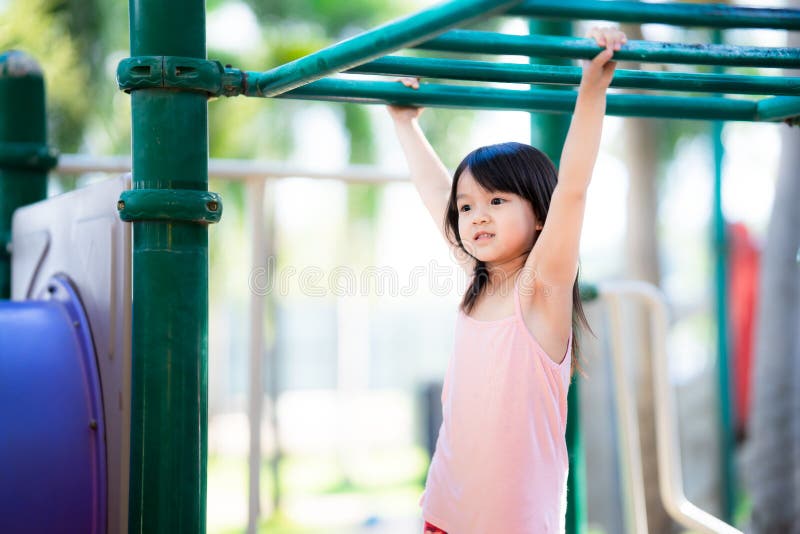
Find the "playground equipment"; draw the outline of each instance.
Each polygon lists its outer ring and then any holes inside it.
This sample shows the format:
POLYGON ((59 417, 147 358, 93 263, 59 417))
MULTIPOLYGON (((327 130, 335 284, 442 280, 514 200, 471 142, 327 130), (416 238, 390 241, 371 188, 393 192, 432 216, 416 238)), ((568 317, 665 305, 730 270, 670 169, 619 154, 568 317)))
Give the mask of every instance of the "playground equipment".
POLYGON ((130 226, 118 219, 115 203, 121 192, 130 186, 130 179, 118 178, 18 209, 14 215, 11 302, 0 302, 0 337, 1 415, 11 448, 3 451, 14 484, 5 484, 0 530, 7 532, 50 532, 67 526, 81 532, 119 531, 122 521, 119 503, 127 494, 128 470, 130 371, 130 226))
POLYGON ((740 531, 697 507, 689 501, 685 494, 681 469, 681 451, 675 406, 674 392, 669 383, 669 362, 666 351, 666 336, 669 326, 667 305, 661 292, 650 284, 639 282, 609 282, 597 286, 599 297, 607 308, 611 319, 611 331, 616 403, 620 449, 619 453, 625 489, 623 493, 626 533, 648 532, 644 498, 644 482, 642 477, 641 460, 635 398, 626 379, 622 338, 624 330, 620 315, 620 301, 627 298, 642 301, 646 306, 652 334, 651 341, 651 353, 653 357, 653 382, 656 394, 655 409, 658 461, 662 499, 669 513, 684 526, 703 532, 726 534, 734 534, 740 531))
MULTIPOLYGON (((567 19, 583 18, 711 26, 723 28, 756 27, 800 30, 800 10, 596 1, 556 2, 540 0, 460 0, 449 2, 386 25, 264 73, 239 70, 205 59, 205 15, 202 3, 131 0, 130 7, 132 57, 119 63, 119 88, 131 93, 133 118, 133 184, 113 201, 121 219, 130 222, 132 251, 130 455, 129 511, 119 506, 131 532, 205 531, 205 480, 207 437, 207 366, 208 250, 206 225, 221 220, 222 199, 208 191, 207 100, 210 96, 250 96, 485 109, 502 109, 569 114, 576 98, 572 91, 517 90, 444 84, 424 84, 415 92, 396 83, 325 78, 338 72, 424 75, 428 77, 543 84, 576 84, 579 74, 573 67, 532 65, 523 67, 464 60, 393 57, 385 55, 403 48, 486 54, 505 54, 568 59, 592 57, 599 50, 590 40, 542 35, 516 36, 451 29, 490 16, 507 15, 567 19)), ((639 73, 618 71, 614 86, 675 91, 767 95, 760 100, 720 97, 642 95, 608 95, 608 113, 614 115, 712 120, 795 121, 800 114, 800 99, 795 78, 712 74, 639 73)), ((14 209, 44 197, 44 172, 55 163, 45 145, 43 111, 38 119, 0 120, 0 238, 8 241, 8 222, 14 209), (36 126, 29 133, 22 125, 31 122, 36 126)), ((800 49, 713 45, 698 46, 630 41, 616 57, 644 62, 788 68, 800 66, 800 49)), ((671 513, 682 524, 708 532, 723 528, 718 521, 688 506, 675 485, 663 484, 662 491, 671 513)), ((4 70, 0 79, 0 96, 21 109, 16 78, 32 78, 4 70)), ((570 489, 569 531, 579 532, 583 520, 579 486, 570 489)), ((7 271, 8 259, 0 256, 0 298, 7 271)), ((95 347, 102 328, 90 320, 95 347)), ((16 346, 2 358, 21 357, 16 346)), ((670 429, 660 417, 659 436, 670 429)), ((568 434, 579 439, 573 418, 568 434)), ((1 303, 0 312, 11 310, 14 303, 1 303)), ((569 474, 580 477, 580 469, 573 464, 569 474)), ((1 331, 10 331, 10 321, 0 324, 1 331)), ((674 458, 660 446, 659 455, 674 458)), ((559 154, 556 144, 546 152, 559 154)), ((257 451, 250 461, 259 462, 257 451)))

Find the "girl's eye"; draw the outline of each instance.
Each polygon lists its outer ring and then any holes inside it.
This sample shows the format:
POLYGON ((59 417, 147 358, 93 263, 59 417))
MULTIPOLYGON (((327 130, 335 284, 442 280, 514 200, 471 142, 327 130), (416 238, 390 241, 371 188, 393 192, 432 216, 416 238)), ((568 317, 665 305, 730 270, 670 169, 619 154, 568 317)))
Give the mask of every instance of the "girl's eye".
POLYGON ((504 199, 497 197, 492 199, 491 203, 495 205, 499 205, 501 203, 505 202, 505 199, 504 199))
POLYGON ((459 211, 464 212, 469 211, 470 208, 469 205, 463 205, 460 209, 459 211))

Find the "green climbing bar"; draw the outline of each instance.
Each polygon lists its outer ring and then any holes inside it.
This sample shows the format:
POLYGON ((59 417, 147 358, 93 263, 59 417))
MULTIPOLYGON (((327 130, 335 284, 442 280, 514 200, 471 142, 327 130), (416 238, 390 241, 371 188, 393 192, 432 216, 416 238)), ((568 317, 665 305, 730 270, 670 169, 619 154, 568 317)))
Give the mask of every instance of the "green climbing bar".
POLYGON ((508 14, 535 17, 561 19, 606 20, 633 23, 656 23, 686 26, 725 28, 765 28, 791 30, 800 30, 800 10, 786 9, 739 7, 718 4, 656 3, 625 1, 572 0, 566 1, 528 0, 510 10, 508 14))
MULTIPOLYGON (((693 45, 630 40, 615 55, 615 59, 628 61, 701 65, 716 65, 750 67, 800 68, 800 49, 785 47, 760 47, 708 44, 697 44, 693 45)), ((418 45, 420 49, 438 51, 480 54, 495 54, 582 59, 592 59, 601 49, 593 39, 539 35, 513 35, 471 30, 452 30, 440 36, 418 45)))
POLYGON ((440 34, 453 27, 471 22, 505 10, 522 0, 454 0, 386 24, 364 33, 263 73, 255 84, 257 88, 258 96, 274 96, 330 74, 342 71, 364 62, 377 58, 393 51, 411 46, 440 34))
MULTIPOLYGON (((132 377, 129 518, 129 533, 204 533, 206 529, 207 398, 208 259, 207 226, 188 221, 136 220, 133 225, 132 377)), ((207 191, 207 94, 160 88, 145 88, 131 91, 132 118, 133 190, 150 189, 207 191)), ((205 4, 203 0, 129 0, 131 56, 173 56, 205 58, 205 4)))
MULTIPOLYGON (((349 73, 374 74, 396 76, 412 76, 473 81, 534 84, 579 85, 581 78, 580 67, 509 63, 498 63, 468 60, 387 56, 350 69, 349 73)), ((634 88, 655 90, 736 94, 773 95, 800 95, 800 77, 796 77, 679 73, 675 72, 656 72, 618 69, 615 73, 611 86, 621 88, 634 88)))
MULTIPOLYGON (((573 91, 532 90, 528 91, 481 87, 431 84, 422 84, 418 90, 409 89, 396 82, 381 82, 329 79, 324 78, 279 96, 283 98, 378 104, 392 103, 412 106, 480 109, 513 110, 533 112, 571 113, 574 106, 576 95, 573 91)), ((607 115, 683 119, 756 121, 756 101, 706 97, 680 97, 653 95, 608 95, 607 115)))

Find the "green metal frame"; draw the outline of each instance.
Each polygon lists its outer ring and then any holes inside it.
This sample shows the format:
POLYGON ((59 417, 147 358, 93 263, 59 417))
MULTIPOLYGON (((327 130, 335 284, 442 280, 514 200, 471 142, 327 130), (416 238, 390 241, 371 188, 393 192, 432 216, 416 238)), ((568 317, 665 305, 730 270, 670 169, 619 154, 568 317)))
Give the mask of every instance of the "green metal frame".
MULTIPOLYGON (((133 58, 121 62, 118 73, 119 86, 127 91, 149 87, 160 87, 205 92, 211 95, 244 95, 384 104, 390 103, 442 107, 469 107, 562 113, 571 113, 572 103, 564 98, 553 98, 553 92, 534 93, 487 87, 441 84, 426 84, 414 91, 393 83, 347 79, 321 78, 335 63, 353 73, 375 73, 385 75, 413 75, 462 80, 569 85, 578 85, 581 71, 576 67, 508 64, 454 59, 418 58, 390 56, 361 62, 337 49, 337 45, 300 60, 290 69, 277 68, 263 73, 221 67, 220 62, 169 57, 133 58), (319 68, 315 73, 308 70, 314 61, 319 68), (301 78, 306 84, 284 91, 299 84, 301 78)), ((622 70, 615 76, 614 87, 690 92, 720 92, 730 94, 780 95, 758 100, 651 95, 609 95, 609 111, 611 115, 705 120, 792 121, 800 114, 800 79, 794 77, 682 73, 653 73, 622 70)), ((699 62, 712 65, 800 67, 800 48, 768 48, 715 45, 694 46, 634 41, 617 53, 618 58, 638 61, 699 62)), ((455 30, 417 46, 424 48, 450 51, 515 54, 566 59, 593 57, 600 48, 590 40, 563 37, 500 35, 487 32, 455 30)))
MULTIPOLYGON (((367 82, 338 79, 323 79, 293 90, 277 98, 283 98, 378 104, 390 103, 415 106, 507 110, 535 112, 572 113, 577 93, 545 90, 533 90, 527 91, 482 87, 429 84, 422 84, 418 90, 408 89, 396 82, 367 82)), ((610 94, 607 100, 607 114, 616 116, 655 117, 674 119, 720 120, 753 121, 757 116, 757 105, 756 101, 713 97, 680 97, 653 95, 624 95, 610 94)))
POLYGON ((449 28, 482 19, 496 13, 501 13, 522 0, 455 0, 423 11, 416 14, 385 25, 264 73, 257 82, 259 96, 274 96, 330 74, 335 73, 401 48, 405 48, 444 32, 449 28))
POLYGON ((10 51, 0 55, 0 299, 8 299, 11 295, 11 225, 13 213, 17 208, 46 198, 48 170, 56 165, 56 155, 47 145, 46 125, 45 86, 41 70, 37 62, 27 54, 17 51, 10 51))
POLYGON ((657 23, 684 26, 699 26, 709 28, 766 28, 792 30, 800 30, 800 11, 789 9, 736 7, 722 4, 657 3, 615 0, 575 0, 561 1, 527 0, 520 5, 509 10, 508 15, 515 15, 558 19, 607 20, 632 23, 657 23))
MULTIPOLYGON (((579 85, 582 71, 580 67, 493 62, 483 61, 395 56, 387 56, 349 69, 348 73, 394 76, 411 76, 457 80, 524 84, 579 85)), ((611 84, 615 88, 631 88, 668 91, 703 92, 731 94, 773 95, 797 95, 800 91, 800 77, 786 76, 764 76, 642 71, 617 69, 611 84)))
MULTIPOLYGON (((629 40, 622 49, 615 52, 614 57, 619 60, 641 62, 700 65, 720 65, 742 67, 800 68, 800 49, 784 47, 776 48, 706 44, 698 45, 629 40)), ((478 54, 495 54, 561 58, 568 59, 590 59, 597 55, 601 49, 593 39, 539 35, 513 35, 471 30, 452 30, 440 36, 415 46, 422 50, 478 54)))
MULTIPOLYGON (((579 84, 580 74, 574 67, 514 66, 475 61, 384 57, 406 47, 472 54, 509 54, 566 59, 591 58, 601 49, 590 40, 542 35, 519 36, 451 29, 477 20, 501 14, 572 19, 599 19, 691 25, 702 19, 702 26, 800 29, 800 10, 577 0, 454 0, 378 28, 266 72, 247 72, 205 59, 205 18, 203 0, 129 0, 132 57, 119 64, 119 86, 132 94, 134 190, 187 190, 192 205, 184 212, 172 205, 171 193, 155 193, 155 202, 133 217, 133 385, 131 441, 130 526, 131 532, 204 532, 207 422, 207 222, 214 222, 207 198, 207 98, 212 95, 273 97, 371 103, 545 112, 534 120, 564 133, 575 99, 574 90, 521 90, 425 83, 416 91, 392 82, 327 78, 339 72, 415 75, 459 80, 571 85, 579 84)), ((795 121, 800 114, 800 85, 796 78, 619 71, 613 86, 675 91, 767 95, 763 100, 657 95, 608 95, 608 113, 614 115, 712 120, 795 121)), ((699 46, 631 41, 615 54, 618 59, 731 66, 800 67, 800 49, 705 45, 699 46)), ((585 526, 580 504, 571 501, 570 532, 580 532, 585 526)), ((11 141, 0 123, 0 143, 11 141)), ((548 152, 557 159, 561 146, 551 145, 548 152)), ((39 136, 13 142, 42 142, 39 136)), ((580 495, 580 484, 569 494, 580 495)), ((4 227, 0 211, 0 239, 4 227)), ((121 205, 123 217, 130 206, 121 205)))
MULTIPOLYGON (((651 117, 704 120, 773 121, 793 121, 800 113, 800 98, 794 95, 800 93, 797 77, 770 77, 704 74, 657 73, 621 71, 613 86, 620 87, 702 92, 725 91, 731 94, 778 94, 785 95, 755 100, 713 97, 609 94, 609 115, 651 117)), ((552 92, 529 92, 488 87, 425 83, 417 90, 410 90, 394 82, 324 78, 275 96, 279 98, 308 99, 360 103, 384 104, 388 103, 434 107, 492 109, 560 113, 571 113, 575 98, 554 97, 552 92)), ((553 85, 575 85, 579 80, 579 69, 568 67, 505 64, 495 65, 486 62, 396 57, 390 56, 348 70, 366 72, 379 71, 383 74, 409 75, 417 67, 431 77, 438 76, 461 79, 553 85)), ((258 86, 263 73, 225 68, 213 75, 218 62, 208 61, 203 76, 192 84, 173 85, 155 72, 137 77, 131 70, 137 62, 126 60, 119 66, 118 81, 121 89, 128 91, 150 87, 173 88, 202 92, 212 96, 260 96, 258 86)))

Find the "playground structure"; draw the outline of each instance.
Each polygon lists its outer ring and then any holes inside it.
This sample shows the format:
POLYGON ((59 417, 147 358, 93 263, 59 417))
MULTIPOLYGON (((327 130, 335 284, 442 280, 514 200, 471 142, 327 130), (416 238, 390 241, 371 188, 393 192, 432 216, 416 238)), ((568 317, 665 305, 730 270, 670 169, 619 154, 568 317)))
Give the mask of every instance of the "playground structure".
MULTIPOLYGON (((131 58, 119 63, 119 87, 131 93, 133 112, 133 189, 117 184, 121 192, 112 207, 132 231, 132 252, 129 281, 133 288, 130 342, 132 364, 129 511, 117 501, 115 518, 128 517, 129 531, 204 531, 205 507, 208 249, 206 225, 220 220, 222 205, 220 197, 207 191, 206 102, 209 96, 253 96, 544 112, 569 113, 575 98, 571 91, 516 90, 423 83, 419 91, 406 90, 395 83, 324 78, 339 71, 524 83, 577 84, 580 72, 573 67, 501 65, 475 61, 393 57, 385 54, 411 46, 431 50, 587 59, 598 51, 588 40, 540 35, 510 36, 450 28, 502 13, 518 16, 603 19, 695 25, 701 19, 706 26, 800 29, 800 15, 798 11, 622 2, 574 2, 568 9, 554 2, 462 0, 445 4, 377 29, 265 73, 245 72, 205 59, 203 6, 131 2, 131 58), (178 17, 187 23, 178 30, 171 23, 178 17)), ((795 78, 708 74, 620 72, 615 77, 615 86, 676 91, 771 95, 761 100, 689 96, 609 95, 608 113, 614 115, 716 120, 793 121, 800 113, 795 78)), ((41 116, 33 120, 16 117, 3 121, 1 195, 9 215, 18 207, 44 198, 45 171, 56 163, 44 139, 43 105, 41 116), (33 124, 27 133, 19 124, 33 124)), ((800 50, 710 45, 700 47, 631 41, 617 57, 644 61, 736 66, 798 67, 800 50)), ((707 532, 736 531, 690 505, 682 494, 663 350, 657 350, 659 457, 664 474, 662 492, 667 508, 683 525, 707 532)), ((635 426, 623 426, 628 452, 630 532, 642 532, 635 426)), ((662 301, 649 288, 601 286, 585 295, 614 301, 622 293, 649 301, 657 333, 667 325, 662 301)), ((19 303, 2 303, 0 337, 24 327, 11 319, 19 313, 19 303)), ((577 532, 583 519, 578 497, 570 502, 570 530, 577 532)), ((621 386, 620 414, 629 421, 631 403, 621 386)), ((104 532, 106 519, 103 500, 92 527, 104 532)), ((126 446, 116 443, 114 453, 123 465, 126 446)), ((96 345, 101 328, 89 320, 96 345)), ((720 352, 721 384, 725 384, 724 357, 720 352)), ((56 285, 55 296, 69 295, 70 290, 56 285)), ((724 409, 720 419, 729 425, 730 415, 724 409)), ((545 150, 557 159, 558 145, 545 150)), ((577 441, 574 419, 568 432, 577 441)), ((21 293, 15 299, 32 299, 36 295, 21 293)), ((106 494, 103 483, 93 495, 106 494)), ((17 93, 6 89, 16 103, 17 93)), ((20 77, 26 83, 37 76, 20 77)), ((571 403, 570 416, 578 414, 571 403)))

